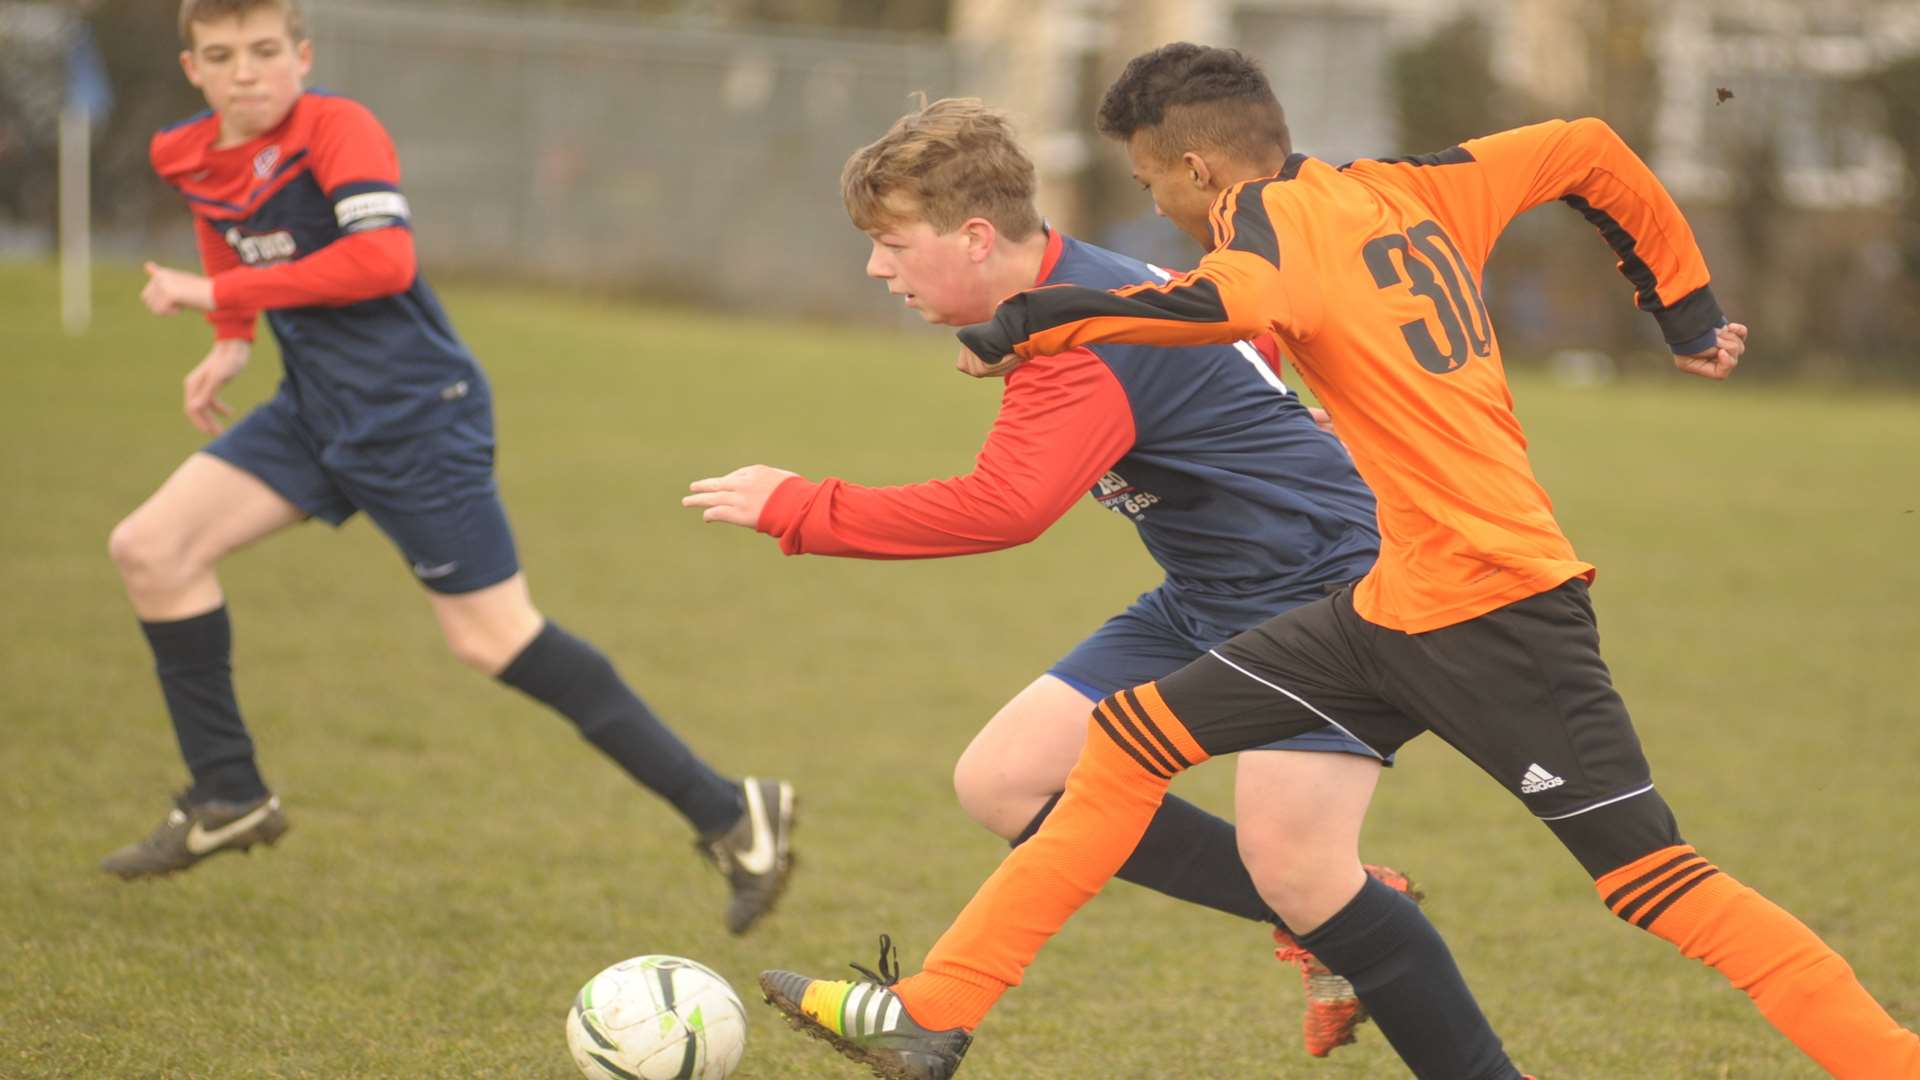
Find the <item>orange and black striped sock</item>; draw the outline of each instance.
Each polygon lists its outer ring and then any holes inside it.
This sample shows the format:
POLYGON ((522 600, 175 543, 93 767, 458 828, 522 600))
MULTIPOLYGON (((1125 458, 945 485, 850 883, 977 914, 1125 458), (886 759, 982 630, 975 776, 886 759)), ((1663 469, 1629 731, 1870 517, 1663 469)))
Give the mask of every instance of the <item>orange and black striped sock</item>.
POLYGON ((1719 870, 1687 844, 1659 850, 1599 877, 1595 889, 1617 916, 1674 944, 1685 955, 1712 966, 1750 996, 1765 1017, 1812 1059, 1840 1080, 1920 1080, 1920 1037, 1896 1023, 1859 983, 1846 961, 1789 913, 1719 870))
POLYGON ((1082 754, 1067 780, 1065 792, 1038 832, 1009 855, 930 951, 922 971, 894 986, 910 1014, 921 1025, 938 1030, 959 1027, 972 1031, 1006 990, 1017 984, 1039 950, 1067 919, 1113 877, 1135 848, 1159 807, 1173 775, 1209 757, 1165 704, 1152 683, 1105 699, 1096 706, 1082 754))

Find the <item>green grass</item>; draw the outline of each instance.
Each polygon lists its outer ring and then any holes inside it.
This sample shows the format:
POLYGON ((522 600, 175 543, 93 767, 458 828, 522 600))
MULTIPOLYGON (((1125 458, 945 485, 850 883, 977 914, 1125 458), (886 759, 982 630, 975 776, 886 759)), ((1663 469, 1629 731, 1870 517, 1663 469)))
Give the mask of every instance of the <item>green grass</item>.
MULTIPOLYGON (((305 526, 238 555, 221 571, 235 618, 240 695, 296 829, 277 850, 130 887, 95 871, 98 856, 152 827, 182 775, 140 637, 104 548, 107 531, 199 443, 178 413, 179 379, 205 349, 202 324, 145 317, 131 270, 103 272, 98 327, 79 341, 60 336, 50 271, 0 265, 0 527, 6 620, 0 646, 0 1077, 570 1077, 562 1019, 576 987, 606 963, 649 951, 698 957, 747 991, 763 966, 842 973, 889 930, 913 965, 1004 851, 953 804, 949 767, 972 733, 1010 694, 1156 577, 1122 520, 1083 506, 1030 548, 989 557, 917 564, 783 559, 765 537, 701 523, 676 503, 688 480, 754 461, 883 483, 965 471, 998 395, 951 373, 946 336, 744 320, 493 289, 447 289, 450 311, 497 381, 503 483, 537 601, 557 620, 601 645, 661 711, 724 769, 789 774, 803 791, 802 872, 779 915, 745 941, 720 929, 721 884, 691 854, 684 824, 603 762, 561 722, 449 658, 406 568, 369 525, 305 526)), ((1920 399, 1707 386, 1674 375, 1580 391, 1526 378, 1515 389, 1541 473, 1578 548, 1602 567, 1596 594, 1609 658, 1689 841, 1823 931, 1897 1017, 1920 1022, 1920 864, 1913 678, 1920 645, 1920 399)), ((1381 786, 1365 853, 1410 868, 1432 892, 1428 907, 1518 1061, 1552 1079, 1817 1076, 1720 978, 1605 914, 1577 866, 1509 795, 1433 740, 1417 741, 1381 786)), ((1258 930, 1118 884, 1079 915, 984 1026, 963 1076, 988 1078, 1404 1075, 1375 1030, 1322 1064, 1298 1050, 1298 988, 1258 930)), ((751 995, 746 1078, 839 1077, 858 1073, 785 1027, 751 995)), ((1215 765, 1180 780, 1181 793, 1224 811, 1231 770, 1215 765)), ((270 394, 278 365, 267 347, 229 398, 243 404, 270 394)), ((1749 364, 1768 364, 1763 323, 1749 364)))

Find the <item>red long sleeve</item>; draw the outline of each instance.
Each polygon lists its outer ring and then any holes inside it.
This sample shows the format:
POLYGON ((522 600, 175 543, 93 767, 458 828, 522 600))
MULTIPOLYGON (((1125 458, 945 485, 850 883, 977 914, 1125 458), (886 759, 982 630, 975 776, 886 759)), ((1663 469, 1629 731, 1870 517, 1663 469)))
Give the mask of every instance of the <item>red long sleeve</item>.
POLYGON ((404 228, 386 227, 342 236, 315 253, 289 262, 261 268, 236 267, 213 276, 216 308, 269 309, 310 306, 342 306, 403 291, 411 285, 418 269, 411 232, 404 228))
POLYGON ((783 552, 883 559, 941 557, 999 550, 1032 541, 1061 516, 1133 445, 1135 430, 1130 402, 1113 372, 1089 351, 1075 350, 1032 360, 1008 375, 999 415, 970 473, 949 479, 889 487, 867 487, 832 477, 816 483, 796 476, 778 487, 762 512, 757 529, 779 539, 783 552))
MULTIPOLYGON (((219 275, 241 265, 237 256, 221 236, 203 219, 195 216, 195 233, 204 272, 217 281, 219 275)), ((216 308, 206 313, 207 320, 215 329, 215 340, 253 340, 258 311, 253 307, 241 306, 227 307, 218 305, 218 292, 216 283, 216 308)))

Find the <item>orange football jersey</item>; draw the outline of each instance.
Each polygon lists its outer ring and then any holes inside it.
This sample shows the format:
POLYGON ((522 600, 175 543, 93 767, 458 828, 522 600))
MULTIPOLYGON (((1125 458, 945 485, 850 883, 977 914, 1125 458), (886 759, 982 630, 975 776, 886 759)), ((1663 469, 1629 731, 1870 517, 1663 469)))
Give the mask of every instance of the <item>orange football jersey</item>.
POLYGON ((1371 622, 1414 634, 1455 624, 1594 571, 1574 554, 1532 472, 1480 285, 1483 266, 1502 230, 1518 213, 1560 198, 1586 215, 1612 247, 1641 307, 1655 315, 1675 353, 1707 350, 1723 320, 1702 255, 1680 210, 1644 163, 1601 120, 1552 121, 1477 139, 1439 154, 1396 160, 1362 160, 1338 168, 1296 153, 1277 175, 1236 185, 1212 209, 1215 246, 1195 270, 1168 283, 1104 292, 1060 286, 1023 293, 1000 306, 993 322, 962 330, 962 341, 983 357, 1046 355, 1097 342, 1211 343, 1274 333, 1328 411, 1378 500, 1381 558, 1355 591, 1356 610, 1371 622))

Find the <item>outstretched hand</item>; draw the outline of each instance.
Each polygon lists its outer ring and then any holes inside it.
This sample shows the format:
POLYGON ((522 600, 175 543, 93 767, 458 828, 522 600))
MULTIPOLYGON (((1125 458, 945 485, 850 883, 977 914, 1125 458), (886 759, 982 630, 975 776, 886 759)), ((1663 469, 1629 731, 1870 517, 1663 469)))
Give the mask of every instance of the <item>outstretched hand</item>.
POLYGON ((203 275, 172 269, 150 261, 143 266, 150 279, 140 294, 142 301, 153 314, 165 316, 175 314, 184 309, 211 311, 215 306, 212 279, 203 275))
POLYGON ((762 511, 775 489, 787 479, 799 474, 781 469, 757 464, 738 468, 723 476, 696 480, 690 486, 691 494, 682 498, 683 507, 702 509, 703 522, 720 522, 752 529, 757 527, 762 511))
POLYGON ((1743 352, 1748 334, 1748 327, 1744 324, 1730 323, 1718 329, 1716 346, 1699 353, 1675 356, 1675 365, 1683 372, 1718 381, 1727 379, 1736 367, 1743 352))

